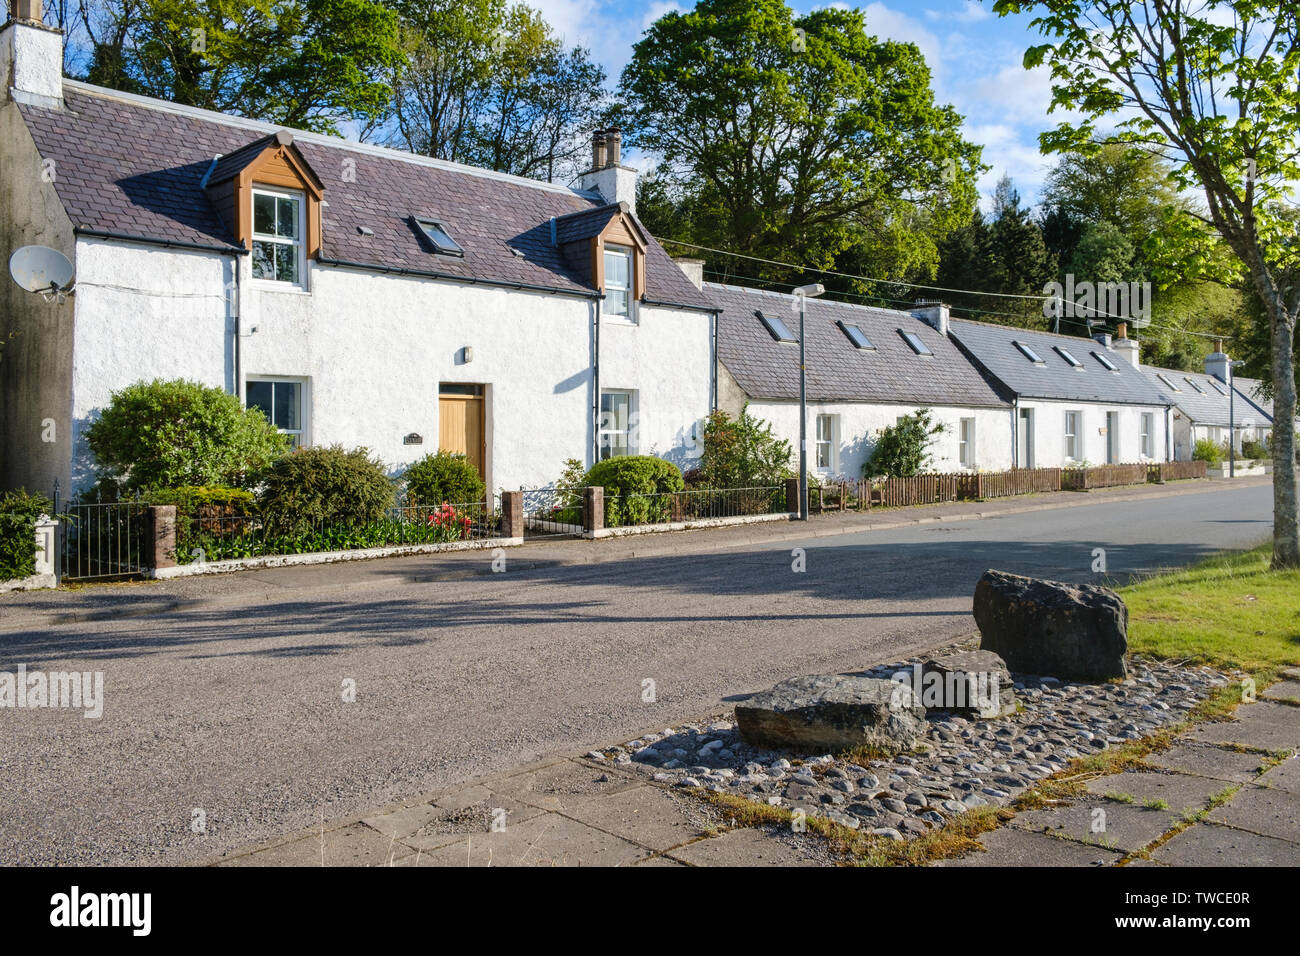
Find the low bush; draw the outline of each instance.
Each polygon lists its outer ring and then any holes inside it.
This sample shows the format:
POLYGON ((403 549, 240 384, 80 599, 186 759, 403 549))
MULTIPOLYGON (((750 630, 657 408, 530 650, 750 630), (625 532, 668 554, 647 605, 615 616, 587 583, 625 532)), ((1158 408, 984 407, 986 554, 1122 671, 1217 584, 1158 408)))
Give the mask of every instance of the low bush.
POLYGON ((86 430, 86 438, 97 464, 102 487, 123 494, 147 487, 178 487, 184 485, 243 485, 248 478, 284 454, 288 443, 258 408, 244 409, 237 398, 216 387, 185 380, 138 382, 114 393, 98 419, 86 430))
POLYGON ((746 405, 736 419, 722 411, 715 411, 706 420, 703 431, 703 450, 699 466, 688 473, 687 482, 690 487, 730 488, 776 485, 795 474, 791 467, 791 447, 789 442, 776 437, 769 423, 750 415, 746 405))
POLYGON ((35 525, 39 516, 53 514, 52 502, 42 494, 31 494, 22 489, 0 494, 0 581, 27 578, 35 573, 35 525))
POLYGON ((405 497, 409 501, 422 504, 439 504, 445 502, 457 504, 475 503, 484 500, 486 487, 476 468, 465 455, 440 450, 411 464, 402 475, 405 497))
POLYGON ((1251 440, 1245 440, 1242 444, 1242 457, 1253 460, 1264 461, 1271 459, 1271 452, 1267 446, 1260 442, 1251 440))
POLYGON ((1205 461, 1211 467, 1217 467, 1222 463, 1224 454, 1223 446, 1209 438, 1203 438, 1196 441, 1191 459, 1205 461))
POLYGON ((395 503, 395 488, 380 463, 365 447, 348 450, 335 446, 298 449, 275 462, 259 476, 260 489, 257 495, 257 505, 268 531, 276 534, 299 535, 321 528, 359 526, 379 522, 395 503))
POLYGON ((605 500, 605 523, 607 527, 614 527, 668 521, 672 514, 672 500, 667 497, 651 497, 684 490, 684 481, 681 471, 672 463, 654 456, 630 456, 613 457, 596 463, 587 471, 583 483, 587 486, 599 486, 604 488, 605 500))
POLYGON ((920 473, 930 460, 928 450, 935 437, 946 429, 941 423, 934 423, 930 409, 921 409, 916 412, 902 417, 895 424, 880 430, 870 457, 863 465, 862 472, 864 478, 885 477, 911 477, 920 473))

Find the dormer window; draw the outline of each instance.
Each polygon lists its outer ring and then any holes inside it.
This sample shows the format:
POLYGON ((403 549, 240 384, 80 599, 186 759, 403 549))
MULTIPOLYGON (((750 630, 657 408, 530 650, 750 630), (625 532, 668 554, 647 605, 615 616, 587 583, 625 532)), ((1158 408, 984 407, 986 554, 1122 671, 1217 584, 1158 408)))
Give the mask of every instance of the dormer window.
POLYGON ((441 221, 416 217, 415 221, 421 232, 432 246, 436 254, 464 257, 464 251, 452 237, 446 225, 441 221))
POLYGON ((633 250, 629 247, 605 244, 603 254, 605 305, 604 310, 607 315, 631 319, 633 256, 633 250))
POLYGON ((304 234, 304 204, 302 193, 267 189, 255 186, 253 190, 252 278, 301 285, 305 271, 304 234))

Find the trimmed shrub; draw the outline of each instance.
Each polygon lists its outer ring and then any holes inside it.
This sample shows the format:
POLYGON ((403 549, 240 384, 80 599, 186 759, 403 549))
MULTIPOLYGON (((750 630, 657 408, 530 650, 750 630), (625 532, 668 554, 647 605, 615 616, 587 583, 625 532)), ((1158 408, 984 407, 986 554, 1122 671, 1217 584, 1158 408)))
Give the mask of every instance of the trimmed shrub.
POLYGON ((1250 440, 1245 440, 1242 444, 1242 457, 1244 458, 1262 461, 1271 460, 1271 452, 1267 446, 1261 442, 1250 440))
POLYGON ((143 500, 155 505, 175 505, 177 510, 176 531, 176 559, 184 564, 194 557, 194 551, 201 551, 210 558, 221 550, 219 542, 230 536, 236 536, 250 528, 254 507, 254 495, 243 489, 216 487, 184 486, 170 489, 148 489, 142 496, 143 500))
POLYGON ((28 578, 35 573, 35 525, 40 514, 51 515, 53 511, 52 502, 42 494, 29 494, 23 488, 16 491, 0 494, 0 581, 28 578))
POLYGON ((1223 462, 1224 447, 1208 438, 1203 438, 1196 441, 1192 455, 1192 459, 1206 461, 1209 466, 1216 467, 1223 462))
POLYGON ((485 498, 486 487, 475 466, 469 462, 465 455, 440 450, 411 464, 402 475, 406 500, 421 504, 439 504, 445 502, 456 504, 478 503, 485 498))
POLYGON ((281 458, 260 474, 257 502, 267 528, 275 534, 295 535, 330 526, 356 526, 379 521, 395 502, 395 487, 386 475, 382 464, 365 447, 348 450, 336 446, 299 449, 281 458))
POLYGON ((588 470, 584 479, 584 486, 603 486, 605 495, 605 523, 607 527, 614 527, 667 521, 672 512, 672 500, 665 497, 636 497, 651 495, 662 495, 683 490, 684 482, 681 471, 672 463, 657 456, 617 456, 598 462, 588 470))
POLYGON ((108 406, 85 433, 98 465, 101 482, 105 487, 116 487, 120 493, 147 487, 166 487, 223 485, 237 486, 284 454, 288 443, 259 409, 242 409, 238 398, 218 388, 187 380, 139 382, 114 393, 108 406))

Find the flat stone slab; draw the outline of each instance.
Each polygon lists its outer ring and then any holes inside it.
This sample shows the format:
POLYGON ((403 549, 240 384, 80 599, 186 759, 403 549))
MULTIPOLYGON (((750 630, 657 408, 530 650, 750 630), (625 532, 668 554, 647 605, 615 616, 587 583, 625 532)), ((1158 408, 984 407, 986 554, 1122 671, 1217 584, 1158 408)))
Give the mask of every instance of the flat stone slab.
POLYGON ((286 844, 219 863, 218 866, 379 866, 405 857, 413 852, 409 847, 362 824, 358 823, 343 828, 307 837, 286 844))
POLYGON ((567 816, 655 851, 663 851, 697 838, 705 832, 699 822, 705 806, 696 800, 687 802, 658 787, 646 785, 633 789, 581 798, 570 804, 564 812, 567 816))
POLYGON ((1011 823, 1012 827, 1069 838, 1098 847, 1131 853, 1142 849, 1172 828, 1175 819, 1170 812, 1117 803, 1099 797, 1094 800, 1049 810, 1037 810, 1018 814, 1011 823), (1105 828, 1100 832, 1093 832, 1094 818, 1105 828), (1104 811, 1104 817, 1094 816, 1094 810, 1104 811))
MULTIPOLYGON (((457 842, 420 854, 419 865, 438 866, 614 866, 629 865, 650 855, 645 848, 557 813, 542 813, 516 826, 508 826, 503 832, 487 833, 461 838, 457 842)), ((408 855, 408 865, 414 862, 408 855)))
POLYGON ((1178 866, 1300 866, 1300 845, 1228 827, 1209 824, 1198 824, 1176 835, 1152 853, 1152 858, 1155 862, 1178 866))
POLYGON ((1147 807, 1160 800, 1165 804, 1171 820, 1170 827, 1181 818, 1186 811, 1198 811, 1208 806, 1211 798, 1233 784, 1221 780, 1183 774, 1140 771, 1114 774, 1092 780, 1087 783, 1088 791, 1101 797, 1111 793, 1133 798, 1133 805, 1147 807))
POLYGON ((911 684, 861 676, 839 674, 806 676, 786 680, 735 705, 736 721, 745 741, 752 745, 812 754, 834 753, 861 747, 873 747, 890 754, 911 749, 925 733, 925 708, 916 700, 911 684))
POLYGON ((1238 706, 1234 720, 1201 724, 1187 736, 1191 740, 1214 743, 1233 743, 1265 750, 1294 750, 1300 746, 1300 708, 1266 701, 1238 706))
POLYGON ((725 832, 716 837, 698 840, 669 852, 669 857, 697 866, 779 866, 812 867, 832 864, 834 859, 820 838, 790 833, 781 835, 771 831, 757 828, 744 828, 725 832))
POLYGON ((1255 781, 1260 785, 1274 788, 1300 795, 1300 756, 1294 755, 1267 771, 1255 781))
POLYGON ((1123 856, 1120 852, 1095 846, 1086 846, 1076 841, 1009 827, 1003 827, 981 835, 979 841, 985 848, 984 852, 972 852, 961 857, 938 861, 931 865, 941 867, 1008 867, 1067 866, 1071 867, 1112 866, 1123 856))
POLYGON ((608 794, 643 786, 646 780, 629 772, 620 770, 613 766, 598 768, 582 761, 566 760, 558 763, 495 780, 492 785, 499 795, 513 798, 525 804, 549 811, 564 811, 575 805, 583 798, 598 794, 608 794))
POLYGON ((1208 744, 1189 742, 1180 742, 1163 752, 1146 756, 1144 762, 1160 767, 1226 782, 1246 783, 1256 779, 1264 759, 1261 755, 1242 752, 1208 744))
POLYGON ((1250 785, 1246 785, 1232 797, 1228 803, 1211 812, 1208 819, 1276 838, 1300 844, 1300 799, 1293 793, 1250 785))
POLYGON ((1300 701, 1300 680, 1286 680, 1271 685, 1262 692, 1260 696, 1267 699, 1276 700, 1286 699, 1300 701))

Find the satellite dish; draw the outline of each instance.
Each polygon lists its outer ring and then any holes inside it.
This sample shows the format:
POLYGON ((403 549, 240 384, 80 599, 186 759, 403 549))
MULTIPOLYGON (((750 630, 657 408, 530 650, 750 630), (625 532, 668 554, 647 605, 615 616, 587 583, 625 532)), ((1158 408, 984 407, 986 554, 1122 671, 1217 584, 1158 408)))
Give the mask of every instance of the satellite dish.
POLYGON ((46 301, 61 301, 73 287, 74 269, 68 258, 57 250, 39 245, 21 247, 13 253, 9 261, 11 276, 18 285, 29 292, 42 294, 46 301))

